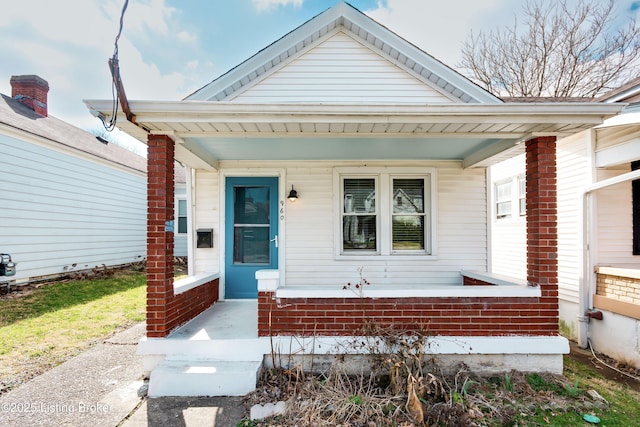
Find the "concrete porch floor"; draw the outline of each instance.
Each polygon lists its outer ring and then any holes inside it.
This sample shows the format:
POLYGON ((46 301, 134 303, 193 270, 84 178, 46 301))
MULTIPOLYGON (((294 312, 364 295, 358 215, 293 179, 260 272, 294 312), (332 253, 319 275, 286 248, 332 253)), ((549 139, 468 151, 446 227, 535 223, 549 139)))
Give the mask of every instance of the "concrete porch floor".
POLYGON ((219 340, 242 339, 257 339, 258 335, 257 331, 258 307, 257 300, 227 300, 217 302, 194 319, 171 333, 167 338, 171 340, 219 340))

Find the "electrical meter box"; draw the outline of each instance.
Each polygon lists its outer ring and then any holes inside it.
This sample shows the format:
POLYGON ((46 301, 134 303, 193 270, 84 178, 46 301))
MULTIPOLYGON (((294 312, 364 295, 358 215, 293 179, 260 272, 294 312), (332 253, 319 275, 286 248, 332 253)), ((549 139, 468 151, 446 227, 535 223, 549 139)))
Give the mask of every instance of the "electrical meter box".
POLYGON ((0 276, 15 276, 16 272, 16 266, 14 262, 13 263, 10 254, 0 254, 0 276))

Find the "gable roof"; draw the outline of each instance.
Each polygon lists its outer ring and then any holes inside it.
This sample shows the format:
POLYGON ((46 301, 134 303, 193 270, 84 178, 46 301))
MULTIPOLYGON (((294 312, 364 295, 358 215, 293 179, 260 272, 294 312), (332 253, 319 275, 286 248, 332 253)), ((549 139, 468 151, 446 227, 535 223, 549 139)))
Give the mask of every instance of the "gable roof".
POLYGON ((53 144, 88 154, 115 164, 141 172, 146 174, 146 159, 130 151, 111 143, 106 144, 101 142, 92 134, 50 115, 43 117, 36 113, 21 102, 6 95, 0 95, 0 134, 4 127, 47 140, 53 144))
POLYGON ((623 85, 604 94, 600 97, 596 99, 601 102, 616 102, 635 103, 640 102, 640 76, 628 82, 623 85))
MULTIPOLYGON (((441 159, 461 161, 463 167, 484 167, 524 151, 524 141, 534 136, 565 136, 590 128, 622 110, 622 105, 588 102, 504 102, 347 4, 341 3, 313 18, 182 101, 128 101, 129 110, 135 114, 135 119, 129 121, 120 108, 116 112, 121 129, 144 142, 151 133, 169 135, 175 142, 175 158, 191 167, 212 170, 219 169, 221 161, 258 160, 349 160, 366 158, 372 160, 441 159), (372 59, 378 67, 389 66, 384 73, 393 74, 391 80, 376 78, 370 86, 378 92, 387 91, 389 96, 373 98, 361 87, 351 87, 349 82, 358 80, 353 86, 362 85, 372 71, 368 65, 372 59), (348 55, 341 55, 342 62, 329 54, 332 45, 341 44, 365 59, 348 64, 348 55), (409 85, 416 84, 423 89, 423 96, 411 100, 393 79, 409 85), (317 55, 314 73, 299 73, 302 63, 317 55), (339 73, 335 79, 325 77, 324 73, 335 76, 334 67, 352 67, 351 74, 339 73), (350 97, 339 93, 340 85, 350 92, 350 97)), ((84 100, 89 109, 108 120, 113 116, 113 100, 84 100)))
POLYGON ((184 99, 187 100, 228 101, 294 60, 339 32, 343 32, 382 57, 412 75, 426 85, 446 95, 453 101, 463 103, 501 103, 501 100, 407 41, 345 2, 341 2, 317 15, 237 66, 184 99))

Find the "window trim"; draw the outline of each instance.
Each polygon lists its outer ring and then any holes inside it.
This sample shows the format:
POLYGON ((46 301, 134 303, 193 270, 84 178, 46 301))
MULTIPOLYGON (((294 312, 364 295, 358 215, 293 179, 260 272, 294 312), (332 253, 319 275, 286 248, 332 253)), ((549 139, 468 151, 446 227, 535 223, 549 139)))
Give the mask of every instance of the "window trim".
POLYGON ((497 180, 492 182, 491 212, 491 216, 494 222, 515 222, 524 221, 526 216, 526 175, 520 174, 497 180), (499 201, 498 197, 498 186, 508 184, 510 191, 510 198, 499 201), (510 203, 510 208, 508 213, 498 217, 498 203, 510 203), (520 185, 521 179, 524 184, 524 193, 520 194, 520 185), (524 210, 520 210, 522 201, 524 201, 524 210))
POLYGON ((526 216, 526 174, 521 174, 516 177, 518 202, 518 212, 520 217, 526 216), (522 205, 521 201, 524 201, 524 209, 522 209, 522 205), (524 187, 524 190, 521 195, 520 190, 524 187), (521 186, 521 180, 524 185, 525 186, 521 186))
POLYGON ((182 197, 176 198, 175 207, 176 212, 175 213, 175 234, 180 235, 184 235, 188 234, 188 206, 187 199, 182 197), (180 216, 180 202, 184 200, 186 213, 184 216, 186 224, 186 229, 184 232, 180 232, 179 222, 180 216))
POLYGON ((437 254, 437 170, 433 167, 335 167, 333 171, 334 207, 337 214, 334 218, 334 253, 336 260, 370 260, 373 256, 377 259, 413 259, 417 257, 435 259, 437 254), (343 182, 344 178, 376 178, 376 216, 377 250, 368 252, 362 251, 344 251, 342 241, 343 208, 344 192, 343 182), (425 208, 425 249, 417 251, 399 250, 392 250, 392 214, 393 208, 392 191, 393 185, 391 180, 401 178, 425 178, 425 184, 425 208))
POLYGON ((494 182, 493 186, 494 194, 494 207, 495 211, 494 218, 499 221, 503 220, 507 220, 513 218, 513 212, 514 208, 513 199, 513 184, 514 178, 509 178, 494 182), (509 196, 503 200, 500 200, 498 194, 498 186, 506 185, 509 189, 509 196), (498 205, 501 203, 509 203, 509 208, 508 213, 499 216, 498 209, 498 205))

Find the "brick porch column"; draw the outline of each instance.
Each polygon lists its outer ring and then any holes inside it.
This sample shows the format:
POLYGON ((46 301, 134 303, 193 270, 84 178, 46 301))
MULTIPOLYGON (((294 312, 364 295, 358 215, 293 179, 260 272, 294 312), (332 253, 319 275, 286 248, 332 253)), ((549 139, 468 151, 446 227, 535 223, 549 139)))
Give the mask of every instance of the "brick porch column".
POLYGON ((527 246, 527 283, 532 286, 540 286, 541 290, 540 309, 545 319, 537 327, 541 335, 554 335, 558 333, 559 310, 558 295, 558 250, 557 217, 556 162, 556 137, 539 137, 526 141, 526 224, 527 246))
POLYGON ((148 135, 147 181, 148 212, 147 227, 147 309, 146 316, 148 337, 165 337, 169 332, 170 318, 175 314, 172 309, 175 302, 173 291, 173 267, 174 233, 166 230, 166 222, 174 220, 174 158, 175 142, 167 135, 148 135))

